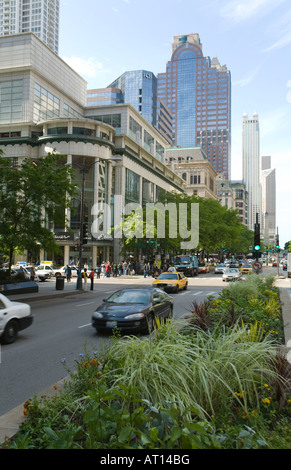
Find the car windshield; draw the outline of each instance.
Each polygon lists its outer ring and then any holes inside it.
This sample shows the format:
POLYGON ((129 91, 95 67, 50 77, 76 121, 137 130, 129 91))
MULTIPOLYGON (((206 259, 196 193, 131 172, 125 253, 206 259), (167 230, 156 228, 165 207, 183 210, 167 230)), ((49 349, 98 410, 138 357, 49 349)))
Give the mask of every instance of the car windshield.
POLYGON ((231 268, 227 271, 233 273, 238 273, 238 270, 233 268, 231 268))
POLYGON ((174 260, 174 263, 177 264, 190 263, 190 261, 191 261, 189 256, 176 256, 174 260))
POLYGON ((178 279, 178 278, 177 274, 171 273, 164 273, 162 274, 157 278, 158 280, 163 279, 178 279))
POLYGON ((224 264, 220 264, 216 267, 226 267, 226 265, 224 264))
POLYGON ((151 299, 151 293, 147 291, 137 290, 122 290, 124 291, 119 291, 110 296, 106 301, 111 303, 134 304, 146 304, 150 303, 151 299))

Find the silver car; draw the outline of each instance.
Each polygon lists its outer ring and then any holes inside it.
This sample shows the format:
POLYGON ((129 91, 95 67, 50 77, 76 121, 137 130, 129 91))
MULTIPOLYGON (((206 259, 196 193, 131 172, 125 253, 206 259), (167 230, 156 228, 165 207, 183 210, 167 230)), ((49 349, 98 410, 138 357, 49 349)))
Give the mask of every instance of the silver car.
POLYGON ((215 274, 223 274, 224 270, 227 269, 227 265, 225 264, 218 264, 215 268, 215 274))
POLYGON ((240 280, 242 277, 242 275, 240 271, 236 268, 226 268, 224 272, 222 277, 223 281, 233 281, 240 280))

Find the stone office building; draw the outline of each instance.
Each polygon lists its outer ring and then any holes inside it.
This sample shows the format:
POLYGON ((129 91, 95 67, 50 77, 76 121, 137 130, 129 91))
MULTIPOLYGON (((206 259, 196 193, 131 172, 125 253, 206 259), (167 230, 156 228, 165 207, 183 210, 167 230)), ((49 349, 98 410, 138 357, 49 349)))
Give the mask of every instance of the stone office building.
MULTIPOLYGON (((15 166, 27 157, 37 160, 54 151, 65 156, 76 171, 76 182, 81 190, 83 174, 85 178, 84 201, 84 219, 90 228, 93 222, 92 207, 97 203, 114 204, 114 196, 118 195, 123 206, 128 202, 143 203, 156 201, 161 190, 182 192, 183 180, 164 164, 164 154, 167 142, 132 106, 124 104, 109 106, 86 107, 87 82, 45 45, 33 33, 28 33, 0 38, 0 145, 5 157, 12 159, 15 166)), ((50 258, 57 264, 65 264, 78 259, 78 245, 80 229, 80 196, 73 201, 75 211, 67 214, 72 233, 67 241, 62 227, 52 227, 59 244, 62 248, 62 255, 58 256, 40 251, 40 261, 50 258)), ((113 260, 117 261, 119 257, 119 241, 107 237, 95 238, 90 232, 88 242, 84 247, 83 262, 93 267, 102 261, 113 260)))

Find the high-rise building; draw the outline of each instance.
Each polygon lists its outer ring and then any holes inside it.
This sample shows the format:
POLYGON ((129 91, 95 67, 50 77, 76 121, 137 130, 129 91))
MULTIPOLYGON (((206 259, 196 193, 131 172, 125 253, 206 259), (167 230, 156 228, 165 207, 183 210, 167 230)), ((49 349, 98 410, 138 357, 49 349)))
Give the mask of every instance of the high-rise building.
POLYGON ((30 32, 34 33, 41 41, 57 54, 59 49, 59 16, 60 0, 0 0, 0 36, 14 35, 15 34, 30 32))
POLYGON ((193 147, 200 146, 217 172, 222 173, 229 179, 231 170, 231 74, 225 65, 221 66, 217 58, 203 57, 202 46, 198 33, 181 36, 175 36, 173 39, 171 60, 167 64, 165 73, 158 74, 158 89, 157 94, 159 99, 165 102, 172 113, 172 145, 179 147, 193 147))
POLYGON ((128 71, 124 73, 107 87, 120 89, 124 97, 124 103, 130 103, 152 126, 156 126, 156 115, 157 93, 157 80, 155 76, 152 72, 144 70, 139 70, 135 71, 128 71))
POLYGON ((243 180, 245 183, 248 194, 248 211, 247 215, 249 229, 253 230, 256 222, 256 214, 258 214, 260 223, 262 228, 262 198, 261 175, 260 146, 260 136, 259 117, 256 111, 250 119, 246 113, 244 113, 242 123, 242 146, 243 180))
POLYGON ((171 113, 163 101, 157 99, 157 78, 152 72, 144 70, 138 70, 134 71, 128 71, 124 73, 110 84, 107 88, 97 89, 92 89, 87 91, 87 106, 96 106, 118 104, 124 103, 132 105, 149 123, 158 130, 161 135, 166 139, 168 143, 172 143, 172 118, 171 113))
MULTIPOLYGON (((0 150, 16 169, 26 157, 36 161, 51 152, 62 155, 75 170, 74 183, 82 190, 84 176, 84 198, 80 198, 80 192, 71 201, 73 210, 68 210, 66 216, 70 231, 64 236, 66 226, 49 227, 54 233, 61 250, 51 258, 58 265, 65 265, 78 258, 82 221, 88 224, 90 235, 82 254, 83 262, 94 266, 102 261, 118 261, 120 254, 119 237, 111 238, 105 229, 110 222, 113 226, 122 224, 121 212, 128 203, 144 204, 157 202, 162 192, 182 192, 184 181, 163 163, 167 142, 131 104, 116 104, 104 106, 86 106, 87 82, 38 38, 32 32, 19 35, 0 37, 0 150), (100 227, 95 223, 106 204, 107 209, 111 203, 111 213, 101 223, 103 233, 98 233, 100 227)), ((41 248, 40 259, 47 259, 48 254, 41 248)))
POLYGON ((275 245, 276 227, 276 170, 271 168, 271 156, 263 156, 261 160, 262 166, 261 180, 262 188, 262 222, 263 228, 262 232, 264 237, 264 241, 266 248, 270 245, 275 245))

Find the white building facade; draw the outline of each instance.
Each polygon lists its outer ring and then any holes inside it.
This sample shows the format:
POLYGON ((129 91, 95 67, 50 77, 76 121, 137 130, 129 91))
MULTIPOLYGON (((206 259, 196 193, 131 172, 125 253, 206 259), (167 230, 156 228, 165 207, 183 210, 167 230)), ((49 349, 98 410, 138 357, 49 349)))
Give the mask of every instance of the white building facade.
MULTIPOLYGON (((81 189, 83 173, 85 174, 84 209, 84 222, 88 224, 90 235, 82 253, 83 262, 93 268, 102 261, 119 261, 119 240, 111 237, 96 237, 91 229, 96 218, 96 213, 91 209, 98 204, 105 204, 114 210, 115 196, 119 198, 122 208, 129 203, 141 204, 158 201, 160 191, 171 191, 182 192, 183 180, 164 164, 164 154, 167 142, 132 106, 125 104, 110 106, 86 107, 87 83, 83 78, 31 33, 23 34, 0 38, 0 147, 5 157, 10 158, 15 166, 20 165, 24 158, 31 158, 35 161, 55 151, 66 158, 68 164, 72 165, 75 171, 75 182, 81 189)), ((61 254, 53 259, 57 265, 67 264, 78 259, 78 247, 81 224, 81 197, 77 196, 72 202, 75 210, 66 214, 71 230, 69 238, 65 242, 64 227, 50 227, 62 249, 61 254)), ((40 260, 51 259, 46 257, 54 254, 40 253, 40 260)))
POLYGON ((264 242, 266 247, 275 245, 276 233, 276 169, 271 168, 271 157, 269 156, 262 157, 262 172, 261 176, 262 188, 262 214, 263 228, 262 232, 264 237, 264 242))
POLYGON ((29 32, 33 33, 52 50, 57 54, 59 49, 59 26, 60 0, 0 0, 0 36, 4 36, 24 33, 29 32))
POLYGON ((246 186, 246 190, 248 194, 248 208, 247 213, 248 227, 250 230, 254 230, 254 225, 256 222, 256 215, 257 213, 259 222, 262 226, 262 199, 261 176, 260 144, 260 138, 259 117, 257 113, 254 113, 250 119, 246 113, 243 115, 242 126, 242 149, 243 181, 246 186))

